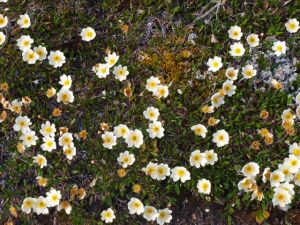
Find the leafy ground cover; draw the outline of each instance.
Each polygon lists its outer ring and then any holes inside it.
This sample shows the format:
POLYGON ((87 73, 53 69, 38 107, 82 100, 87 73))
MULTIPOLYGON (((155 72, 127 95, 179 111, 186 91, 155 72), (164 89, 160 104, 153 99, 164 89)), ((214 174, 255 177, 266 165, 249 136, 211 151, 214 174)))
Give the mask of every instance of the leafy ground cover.
MULTIPOLYGON (((115 224, 146 224, 141 215, 129 215, 128 203, 132 197, 138 198, 146 205, 151 205, 158 209, 171 208, 174 224, 180 224, 177 215, 181 215, 178 208, 185 196, 199 203, 202 212, 212 204, 221 205, 223 223, 235 222, 234 212, 254 212, 254 218, 260 222, 267 218, 274 207, 272 203, 274 192, 269 183, 260 182, 265 168, 270 168, 273 172, 289 154, 289 145, 300 142, 299 134, 299 113, 292 126, 282 126, 282 113, 290 107, 296 115, 295 98, 299 88, 299 32, 294 34, 287 32, 284 24, 291 18, 299 19, 300 8, 298 1, 210 1, 108 1, 18 1, 10 0, 6 3, 0 3, 1 13, 9 18, 9 24, 3 29, 8 38, 1 47, 0 66, 1 95, 9 102, 26 96, 31 99, 31 103, 22 107, 22 116, 27 115, 32 122, 31 129, 36 131, 39 137, 38 144, 22 151, 19 144, 20 133, 14 131, 13 126, 18 115, 2 105, 1 112, 5 111, 7 116, 0 126, 0 175, 1 193, 0 197, 1 221, 23 224, 57 223, 62 224, 103 224, 101 212, 111 207, 116 215, 115 224), (37 62, 32 66, 22 60, 22 54, 15 44, 21 35, 30 35, 34 40, 34 46, 43 45, 50 51, 61 50, 67 59, 62 67, 54 68, 47 61, 37 62), (25 197, 45 196, 52 186, 61 192, 62 200, 68 201, 72 207, 70 215, 51 207, 48 215, 25 214, 20 208, 25 197), (76 153, 72 160, 68 160, 60 147, 52 152, 41 151, 42 138, 39 132, 41 125, 47 121, 54 123, 61 136, 67 130, 73 134, 76 153), (140 129, 144 136, 143 144, 138 148, 129 148, 126 142, 118 138, 118 144, 111 149, 103 147, 102 135, 107 131, 113 131, 118 124, 125 124, 131 129, 140 129), (190 172, 191 179, 185 182, 174 182, 170 177, 159 182, 146 175, 142 170, 149 162, 164 163, 170 167, 183 166, 190 172), (239 80, 235 81, 237 87, 235 95, 225 98, 225 104, 219 107, 211 114, 203 112, 203 107, 210 104, 212 95, 218 92, 226 80, 226 67, 240 67, 239 80), (242 41, 246 49, 246 36, 252 33, 258 34, 262 45, 250 52, 248 46, 244 56, 237 59, 228 54, 232 41, 228 36, 229 27, 239 25, 244 35, 242 41), (128 67, 129 74, 124 81, 115 80, 112 72, 106 79, 99 79, 92 69, 97 63, 102 63, 109 52, 116 52, 120 57, 117 63, 128 67), (244 178, 240 170, 249 162, 256 162, 260 168, 258 186, 264 197, 261 201, 251 200, 251 192, 245 193, 238 189, 238 182, 244 178), (71 75, 74 102, 66 104, 57 101, 57 97, 48 98, 45 93, 50 87, 60 91, 60 77, 64 74, 71 75), (147 132, 148 122, 142 113, 151 105, 160 111, 159 121, 163 123, 164 137, 152 139, 147 132), (197 149, 202 152, 212 149, 218 154, 218 161, 213 165, 197 168, 191 166, 189 160, 192 152, 197 149), (145 88, 146 82, 151 76, 159 78, 162 84, 168 85, 169 95, 165 98, 157 98, 145 88), (275 57, 265 57, 271 54, 274 40, 286 41, 288 49, 281 62, 275 57), (214 133, 223 129, 229 134, 229 144, 219 148, 212 140, 214 133), (125 169, 118 164, 117 157, 126 150, 135 155, 135 162, 125 169), (247 64, 255 64, 258 73, 252 80, 241 79, 242 67, 247 64), (207 60, 215 56, 222 57, 223 67, 215 73, 208 72, 207 60), (84 27, 92 27, 96 32, 96 38, 89 42, 84 42, 79 34, 84 27), (209 196, 198 192, 197 181, 204 178, 212 182, 209 196), (19 16, 26 13, 31 17, 31 27, 22 30, 17 24, 19 16), (191 128, 195 124, 204 124, 208 131, 205 138, 195 135, 191 128), (47 158, 48 165, 42 169, 33 163, 33 155, 42 154, 47 158), (280 73, 278 80, 284 85, 280 89, 268 79, 280 73), (273 138, 263 138, 258 132, 266 127, 273 138), (44 188, 36 181, 39 175, 49 180, 44 188), (268 111, 268 116, 263 116, 262 110, 268 111), (220 121, 216 126, 212 117, 220 121)), ((289 206, 293 209, 299 207, 299 187, 295 187, 293 202, 289 206)), ((192 211, 187 209, 190 214, 183 214, 185 218, 193 216, 192 211)), ((296 219, 288 222, 297 224, 296 219)))

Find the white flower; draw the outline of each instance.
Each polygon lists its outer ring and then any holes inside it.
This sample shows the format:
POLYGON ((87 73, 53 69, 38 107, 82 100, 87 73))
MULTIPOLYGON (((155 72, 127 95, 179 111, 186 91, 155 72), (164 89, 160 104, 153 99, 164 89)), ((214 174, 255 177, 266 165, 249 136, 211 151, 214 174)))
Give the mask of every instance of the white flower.
POLYGON ((117 159, 118 163, 124 168, 127 168, 129 166, 134 165, 132 164, 136 161, 135 160, 134 154, 131 154, 127 151, 120 153, 118 158, 117 159))
POLYGON ((164 128, 162 127, 162 123, 158 121, 155 121, 149 124, 149 129, 145 130, 149 133, 150 138, 154 139, 155 138, 162 138, 164 135, 164 128))
POLYGON ((298 158, 300 158, 300 145, 296 143, 293 143, 293 144, 289 146, 289 153, 294 155, 298 158))
POLYGON ((143 110, 143 114, 145 118, 150 120, 152 121, 156 121, 158 118, 160 114, 158 109, 154 107, 148 107, 144 112, 143 110))
POLYGON ((5 3, 9 0, 0 0, 0 2, 5 3))
POLYGON ((272 47, 272 51, 273 49, 274 53, 277 57, 281 56, 281 55, 286 53, 286 43, 283 41, 278 41, 274 42, 274 43, 272 47))
POLYGON ((300 105, 298 105, 298 107, 296 109, 296 114, 299 120, 300 118, 300 105))
POLYGON ((186 168, 181 166, 178 166, 176 167, 171 170, 171 174, 170 177, 174 180, 172 181, 177 182, 179 179, 182 183, 186 183, 184 182, 191 179, 190 174, 190 173, 186 168))
POLYGON ((143 213, 144 211, 144 206, 143 204, 139 199, 135 198, 131 198, 129 202, 128 201, 128 205, 129 213, 131 214, 135 214, 139 215, 143 213))
POLYGON ((282 120, 284 121, 288 120, 292 120, 296 118, 295 114, 294 116, 293 113, 292 114, 291 109, 287 109, 285 110, 284 110, 281 116, 282 120))
POLYGON ((33 159, 33 163, 35 163, 41 167, 39 168, 42 168, 46 166, 47 166, 47 159, 42 155, 38 154, 38 155, 33 157, 34 161, 33 159))
POLYGON ((217 153, 214 152, 214 150, 207 150, 204 152, 205 156, 207 162, 205 163, 209 165, 214 165, 216 161, 217 162, 218 161, 218 157, 217 153))
POLYGON ((15 121, 15 123, 13 127, 14 131, 19 131, 24 132, 28 130, 29 130, 29 125, 30 127, 32 123, 31 123, 30 119, 26 116, 18 116, 15 121))
POLYGON ((240 181, 239 181, 238 185, 238 189, 241 191, 249 192, 251 191, 251 187, 256 183, 255 180, 252 179, 248 177, 245 178, 240 181))
POLYGON ((47 51, 46 47, 44 47, 40 45, 38 47, 34 47, 33 50, 37 55, 38 53, 39 59, 39 61, 42 61, 46 59, 47 57, 48 52, 47 51))
POLYGON ((289 19, 285 24, 285 26, 288 32, 291 33, 296 33, 298 31, 299 27, 299 21, 297 19, 293 18, 294 19, 289 19))
POLYGON ((19 101, 16 99, 12 101, 11 104, 10 108, 9 109, 14 112, 20 114, 22 112, 22 108, 23 102, 21 101, 19 101))
POLYGON ((217 144, 217 147, 221 147, 228 144, 229 142, 229 136, 227 132, 223 129, 222 130, 218 130, 217 132, 213 134, 213 142, 217 144))
POLYGON ((147 166, 143 168, 142 167, 142 172, 143 170, 146 174, 147 175, 151 176, 152 179, 157 179, 157 165, 158 167, 157 163, 155 163, 149 162, 147 166))
POLYGON ((241 28, 239 26, 235 25, 236 26, 231 26, 229 30, 228 29, 229 38, 233 39, 234 40, 240 40, 243 34, 241 31, 241 28))
POLYGON ((127 66, 117 65, 119 66, 115 66, 113 72, 114 76, 115 74, 115 79, 118 79, 120 81, 126 80, 127 76, 129 73, 127 69, 127 66))
POLYGON ((153 95, 158 97, 159 98, 165 98, 169 95, 169 91, 168 86, 164 85, 157 85, 156 89, 153 93, 153 95))
POLYGON ((273 205, 275 206, 279 205, 281 207, 285 207, 286 205, 291 203, 291 195, 287 192, 289 191, 283 190, 277 190, 279 191, 275 192, 272 200, 273 205))
POLYGON ((109 74, 109 66, 108 68, 107 64, 103 64, 99 63, 95 65, 95 67, 94 65, 92 69, 94 73, 97 73, 95 74, 99 77, 97 78, 106 78, 109 74))
POLYGON ((231 68, 227 68, 226 71, 226 77, 231 80, 237 80, 238 72, 240 70, 233 68, 235 67, 229 67, 231 68))
POLYGON ((47 122, 41 125, 40 133, 45 137, 49 136, 54 137, 55 135, 56 129, 55 124, 51 124, 48 120, 47 122))
POLYGON ((148 91, 155 92, 157 88, 157 87, 160 83, 160 82, 159 78, 151 76, 148 80, 147 78, 146 88, 148 91))
POLYGON ((289 183, 290 182, 284 182, 286 183, 281 183, 278 187, 274 188, 274 192, 279 192, 277 191, 283 190, 288 191, 288 192, 291 196, 292 198, 295 194, 294 187, 294 185, 289 183))
POLYGON ((103 147, 110 149, 114 148, 112 147, 115 146, 117 144, 116 139, 117 139, 113 132, 111 132, 105 131, 105 133, 101 135, 103 142, 103 147))
POLYGON ((8 23, 8 19, 7 16, 2 16, 4 15, 0 14, 0 28, 2 28, 6 27, 8 23))
POLYGON ((36 145, 36 140, 37 142, 38 138, 35 133, 36 132, 31 130, 27 130, 21 135, 20 140, 24 141, 22 142, 26 147, 30 147, 36 145))
POLYGON ((208 70, 214 72, 218 71, 223 65, 222 60, 220 57, 216 56, 213 58, 209 58, 207 64, 208 68, 209 66, 208 70))
POLYGON ((200 136, 203 138, 204 138, 206 137, 207 129, 204 125, 200 124, 196 124, 198 125, 193 125, 191 128, 192 131, 194 131, 195 135, 200 136))
POLYGON ((156 179, 159 180, 163 180, 168 176, 170 175, 170 169, 168 165, 163 163, 162 163, 158 165, 157 164, 156 171, 156 179))
POLYGON ((259 166, 258 164, 254 162, 250 162, 243 166, 242 171, 243 175, 247 177, 254 178, 255 178, 258 173, 259 175, 259 166))
POLYGON ((20 27, 21 28, 29 28, 31 24, 31 21, 29 16, 27 15, 29 14, 23 14, 25 15, 20 15, 20 17, 17 22, 17 23, 20 27))
POLYGON ((52 150, 56 149, 56 143, 54 138, 50 136, 47 136, 43 138, 43 142, 44 142, 41 146, 42 150, 45 151, 52 152, 52 150))
POLYGON ((18 50, 25 51, 29 49, 31 49, 31 44, 34 42, 32 38, 28 35, 23 35, 18 39, 17 40, 17 47, 20 49, 18 50))
POLYGON ((280 170, 276 170, 270 174, 270 179, 271 187, 278 187, 280 183, 284 181, 284 175, 280 170))
POLYGON ((115 127, 114 128, 114 133, 117 138, 121 137, 126 138, 129 132, 129 128, 125 125, 121 124, 115 127))
POLYGON ((57 102, 63 102, 64 104, 68 104, 74 102, 74 97, 73 92, 68 89, 63 87, 57 94, 57 102))
POLYGON ((215 93, 211 98, 211 102, 213 106, 217 108, 225 103, 224 98, 223 94, 222 96, 219 92, 217 93, 215 93))
POLYGON ((143 135, 141 131, 137 129, 133 130, 130 130, 125 140, 126 144, 127 142, 128 147, 133 147, 133 146, 137 148, 141 148, 140 147, 143 143, 143 135))
POLYGON ((205 179, 200 179, 202 180, 199 180, 197 184, 198 192, 204 194, 210 194, 211 190, 211 182, 209 180, 205 179))
POLYGON ((68 160, 72 160, 73 158, 76 154, 76 150, 75 146, 71 146, 73 145, 69 146, 64 146, 63 148, 63 152, 68 160))
POLYGON ((158 213, 157 209, 151 206, 145 206, 144 209, 143 218, 145 218, 148 222, 156 220, 156 219, 158 215, 158 213))
POLYGON ((236 56, 243 56, 245 52, 245 49, 242 43, 240 42, 236 42, 238 43, 235 43, 231 45, 230 44, 230 48, 231 50, 229 51, 230 55, 235 57, 236 56))
POLYGON ((71 87, 72 83, 72 79, 70 75, 66 75, 64 73, 61 77, 60 75, 60 79, 59 84, 63 86, 65 88, 69 89, 71 87))
POLYGON ((236 87, 237 86, 233 85, 233 81, 232 80, 228 80, 224 82, 222 88, 224 90, 226 95, 230 97, 235 94, 236 87))
POLYGON ((257 47, 259 44, 259 38, 257 34, 251 34, 247 36, 247 42, 250 46, 251 47, 257 47))
POLYGON ((83 28, 80 34, 80 37, 81 35, 83 41, 89 41, 93 40, 96 36, 96 33, 94 29, 90 27, 85 27, 87 28, 83 28))
POLYGON ((57 211, 62 211, 60 210, 64 209, 66 214, 70 214, 72 209, 71 204, 70 206, 69 202, 65 201, 62 201, 57 207, 57 211))
POLYGON ((59 139, 59 145, 63 147, 66 146, 72 146, 74 145, 73 140, 73 136, 72 134, 67 132, 67 133, 62 134, 59 139))
POLYGON ((249 79, 255 76, 256 76, 257 72, 253 67, 252 65, 247 65, 244 67, 242 67, 242 73, 244 77, 244 78, 249 79))
POLYGON ((1 31, 0 34, 0 45, 1 45, 5 42, 6 38, 5 34, 1 31))
POLYGON ((204 167, 206 165, 207 161, 205 154, 200 152, 200 150, 196 150, 192 152, 189 160, 191 166, 196 166, 194 167, 199 168, 200 166, 204 167))
POLYGON ((54 68, 61 67, 66 61, 66 57, 65 59, 64 53, 58 50, 56 51, 50 51, 50 53, 48 57, 49 64, 52 65, 53 65, 54 68))
POLYGON ((61 198, 61 192, 56 190, 53 188, 52 187, 50 191, 46 193, 47 198, 47 202, 48 202, 47 206, 50 207, 58 206, 61 198))
POLYGON ((162 225, 166 223, 170 223, 172 219, 172 210, 171 210, 167 208, 159 210, 158 209, 157 223, 160 225, 162 225))
POLYGON ((117 56, 115 52, 111 53, 113 54, 108 54, 107 58, 106 56, 105 58, 105 62, 108 64, 106 64, 108 68, 110 68, 114 66, 117 62, 119 58, 118 54, 117 56))
POLYGON ((22 56, 23 61, 27 62, 29 64, 35 64, 38 59, 39 59, 39 55, 32 50, 30 49, 26 49, 28 50, 23 51, 22 56))
POLYGON ((285 164, 280 164, 279 163, 278 168, 284 175, 284 180, 288 182, 290 182, 293 178, 294 177, 293 172, 290 167, 289 165, 285 164))
POLYGON ((31 211, 33 208, 35 204, 35 199, 30 197, 28 197, 24 199, 21 207, 22 211, 26 213, 27 214, 31 213, 31 211))
POLYGON ((292 155, 289 155, 289 157, 284 159, 284 164, 285 164, 291 168, 289 169, 293 172, 291 173, 296 173, 300 167, 300 159, 299 159, 294 155, 290 154, 292 155))
POLYGON ((47 207, 48 204, 47 199, 41 196, 39 196, 35 201, 35 203, 33 209, 34 212, 39 215, 40 214, 48 214, 49 212, 48 208, 47 207))
POLYGON ((300 104, 300 91, 296 96, 295 98, 296 104, 300 104))
POLYGON ((107 209, 102 211, 101 214, 101 220, 105 222, 106 223, 112 223, 113 221, 116 217, 113 210, 110 208, 107 209))

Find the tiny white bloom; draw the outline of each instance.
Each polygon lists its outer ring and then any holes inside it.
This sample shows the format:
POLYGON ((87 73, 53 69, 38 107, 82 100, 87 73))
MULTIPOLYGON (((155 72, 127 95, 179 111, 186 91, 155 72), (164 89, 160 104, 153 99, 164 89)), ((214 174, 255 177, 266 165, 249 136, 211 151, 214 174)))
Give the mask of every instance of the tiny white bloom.
POLYGON ((45 137, 49 136, 54 137, 55 135, 56 129, 55 124, 51 124, 49 121, 45 121, 47 122, 41 125, 40 133, 45 137))
POLYGON ((192 131, 194 131, 195 135, 200 136, 203 138, 205 138, 207 133, 208 132, 206 127, 205 126, 201 124, 196 124, 198 125, 193 125, 191 128, 192 131))
POLYGON ((146 174, 147 175, 151 176, 152 179, 157 179, 157 168, 158 164, 156 163, 149 162, 147 166, 143 168, 142 167, 142 172, 143 170, 146 174))
POLYGON ((35 199, 30 197, 28 197, 24 199, 21 207, 22 211, 26 213, 27 214, 31 213, 31 210, 32 212, 34 205, 35 207, 35 199))
POLYGON ((288 182, 289 182, 293 179, 294 175, 292 169, 291 171, 291 167, 287 164, 280 164, 279 163, 278 168, 284 175, 284 180, 288 182))
POLYGON ((184 182, 191 179, 190 174, 190 173, 186 168, 181 166, 178 166, 176 167, 171 170, 171 174, 170 177, 174 180, 172 181, 177 182, 179 179, 182 183, 186 183, 184 182))
POLYGON ((196 166, 194 167, 199 168, 200 166, 204 167, 206 165, 207 161, 205 153, 201 153, 200 150, 196 150, 192 152, 189 160, 191 166, 196 166))
POLYGON ((101 220, 105 222, 106 223, 112 223, 113 221, 116 217, 114 211, 110 208, 107 209, 102 211, 101 214, 101 220))
POLYGON ((145 118, 150 120, 152 121, 156 121, 158 118, 160 114, 158 109, 154 107, 148 107, 144 112, 143 110, 143 114, 145 118))
POLYGON ((210 194, 211 190, 211 182, 209 180, 205 179, 200 179, 202 180, 199 180, 197 184, 198 192, 204 194, 210 194))
POLYGON ((81 35, 83 41, 87 41, 87 42, 92 40, 96 37, 96 33, 94 29, 90 27, 85 27, 87 28, 83 28, 80 34, 80 37, 81 35))
POLYGON ((74 145, 73 140, 73 136, 72 134, 67 132, 67 133, 62 134, 59 139, 59 145, 63 147, 66 146, 72 146, 74 145))
POLYGON ((108 68, 110 68, 114 66, 117 62, 119 58, 119 57, 114 51, 112 54, 108 54, 106 58, 105 56, 105 62, 108 64, 106 64, 108 68))
POLYGON ((31 24, 31 22, 30 18, 28 14, 23 14, 25 15, 20 15, 19 19, 18 19, 17 23, 20 27, 21 28, 29 28, 31 24))
POLYGON ((153 93, 153 95, 158 97, 159 98, 165 98, 169 95, 169 91, 168 86, 164 85, 157 85, 156 89, 153 93))
POLYGON ((289 157, 284 159, 284 164, 288 165, 290 168, 292 172, 292 173, 296 173, 300 167, 300 159, 295 156, 296 155, 291 154, 290 156, 289 154, 289 157))
POLYGON ((134 154, 131 154, 127 151, 120 153, 118 158, 117 159, 118 163, 124 168, 127 168, 129 166, 134 165, 132 164, 136 161, 135 160, 134 154))
POLYGON ((35 64, 38 59, 39 59, 39 55, 37 53, 30 49, 26 49, 28 50, 23 51, 22 56, 23 61, 27 62, 29 64, 35 64))
POLYGON ((217 94, 216 92, 213 96, 212 94, 211 101, 212 105, 216 108, 217 108, 224 104, 225 103, 224 98, 223 94, 222 96, 219 92, 217 94))
POLYGON ((231 80, 237 80, 238 75, 238 71, 240 70, 233 68, 235 67, 229 67, 231 68, 227 68, 226 71, 226 77, 231 80))
POLYGON ((146 89, 149 91, 154 92, 156 91, 157 87, 160 83, 160 82, 159 78, 151 76, 148 80, 147 78, 146 85, 146 89))
POLYGON ((274 42, 274 43, 272 47, 272 51, 273 50, 275 55, 278 57, 286 53, 286 45, 285 41, 278 41, 274 42))
POLYGON ((272 200, 273 205, 276 206, 285 207, 286 205, 291 203, 291 195, 287 192, 289 191, 283 190, 277 190, 279 191, 275 192, 272 200))
POLYGON ((109 74, 109 66, 108 68, 107 64, 103 64, 99 63, 95 65, 95 67, 94 65, 92 69, 94 73, 99 77, 97 78, 106 78, 109 74))
POLYGON ((224 90, 226 95, 230 97, 235 94, 236 87, 237 86, 233 85, 233 81, 232 80, 228 80, 224 82, 222 88, 224 90))
POLYGON ((247 36, 247 42, 250 46, 251 47, 257 47, 259 44, 259 38, 257 34, 251 34, 247 36))
POLYGON ((46 47, 44 47, 40 45, 38 47, 34 47, 33 50, 37 55, 38 53, 39 59, 39 61, 42 61, 46 59, 47 57, 48 52, 47 51, 46 47))
POLYGON ((243 175, 247 177, 253 178, 257 177, 256 176, 259 172, 259 165, 257 163, 253 162, 251 162, 247 163, 247 164, 243 166, 242 171, 243 175))
POLYGON ((158 215, 158 213, 157 209, 151 206, 145 206, 144 209, 143 218, 145 218, 148 222, 156 220, 156 219, 158 215))
POLYGON ((289 146, 289 153, 294 155, 298 158, 300 158, 300 145, 296 143, 293 143, 293 144, 289 146))
POLYGON ((0 35, 0 45, 1 45, 5 42, 6 38, 6 36, 1 30, 0 35))
POLYGON ((131 214, 135 214, 139 215, 143 213, 144 211, 144 206, 143 204, 139 199, 135 198, 131 198, 129 202, 128 201, 128 205, 129 213, 131 214))
POLYGON ((167 208, 163 209, 158 210, 157 223, 160 225, 162 225, 166 223, 170 223, 172 219, 172 210, 171 210, 167 208))
POLYGON ((204 152, 206 160, 207 162, 205 163, 209 165, 213 165, 218 161, 218 157, 217 153, 214 152, 214 150, 207 150, 204 152))
POLYGON ((143 135, 141 131, 137 129, 133 130, 130 130, 125 140, 126 144, 127 142, 128 147, 131 147, 140 148, 140 147, 143 143, 143 135))
POLYGON ((299 21, 297 19, 293 18, 294 19, 289 19, 285 24, 285 26, 288 32, 291 33, 296 33, 299 29, 299 21))
POLYGON ((33 163, 38 164, 36 165, 40 166, 40 168, 42 168, 46 166, 47 166, 47 159, 42 155, 38 154, 38 155, 33 157, 34 161, 33 159, 33 163))
POLYGON ((35 133, 36 132, 31 130, 27 130, 21 135, 20 140, 24 141, 22 142, 26 147, 30 147, 36 145, 36 140, 37 142, 38 138, 35 133))
POLYGON ((68 89, 69 88, 62 87, 60 91, 57 94, 57 102, 63 102, 64 104, 68 104, 74 102, 74 96, 73 92, 68 89))
POLYGON ((49 213, 48 206, 47 208, 48 204, 47 199, 41 196, 39 196, 35 201, 35 203, 33 209, 33 210, 37 215, 42 214, 47 214, 49 213))
POLYGON ((49 64, 53 66, 54 68, 61 67, 66 61, 66 57, 65 59, 64 53, 58 50, 56 51, 50 51, 50 53, 48 57, 49 64))
POLYGON ((208 70, 214 72, 218 71, 223 65, 222 60, 220 57, 216 56, 213 58, 209 58, 207 64, 208 68, 209 66, 208 70))
POLYGON ((32 38, 28 35, 23 35, 18 39, 17 40, 17 47, 20 49, 18 50, 25 51, 29 49, 31 49, 31 44, 34 42, 32 38))
POLYGON ((117 65, 119 66, 115 66, 113 72, 114 76, 115 74, 115 79, 119 79, 117 80, 122 81, 126 80, 129 73, 128 69, 127 71, 127 66, 117 65))
POLYGON ((66 215, 67 214, 70 214, 72 209, 72 207, 69 202, 65 201, 62 201, 57 207, 57 211, 65 210, 66 215))
POLYGON ((241 28, 239 26, 235 25, 236 26, 231 26, 229 30, 228 31, 229 37, 234 40, 240 40, 243 34, 241 31, 241 28))
POLYGON ((155 138, 162 138, 164 135, 164 128, 162 127, 162 123, 159 121, 155 121, 149 124, 149 129, 145 130, 149 133, 150 138, 154 139, 155 138))
POLYGON ((253 67, 252 65, 246 65, 246 66, 242 68, 242 72, 243 76, 247 79, 249 79, 255 76, 256 76, 257 72, 253 67))
POLYGON ((48 202, 47 206, 50 207, 58 206, 61 198, 62 196, 61 197, 61 192, 56 190, 53 188, 52 187, 50 191, 46 193, 47 199, 47 204, 48 202))
POLYGON ((279 170, 276 170, 270 174, 270 179, 271 187, 278 187, 280 183, 284 181, 284 177, 285 177, 283 173, 279 170))
POLYGON ((126 138, 129 132, 129 128, 125 125, 121 124, 115 127, 114 128, 114 133, 117 138, 121 137, 126 138))
POLYGON ((213 134, 213 142, 217 144, 217 147, 221 147, 227 145, 229 142, 229 136, 227 132, 223 129, 222 130, 218 130, 217 132, 213 134))
POLYGON ((156 179, 158 180, 162 180, 166 179, 166 177, 170 175, 170 169, 168 165, 163 163, 162 163, 158 165, 157 164, 156 171, 156 179))
POLYGON ((235 43, 231 45, 230 46, 230 52, 229 50, 230 55, 234 57, 237 56, 243 56, 245 52, 245 49, 242 43, 240 42, 236 42, 238 43, 235 43))
POLYGON ((116 139, 117 139, 113 132, 111 132, 105 131, 105 133, 101 135, 103 141, 103 145, 105 148, 112 149, 114 145, 115 146, 117 144, 116 139))
POLYGON ((52 152, 52 150, 56 149, 56 143, 54 138, 50 136, 47 136, 43 138, 43 142, 44 142, 41 146, 42 150, 45 151, 52 152))
POLYGON ((72 145, 70 146, 64 146, 63 148, 63 152, 68 160, 72 160, 73 158, 76 154, 76 147, 72 145))
POLYGON ((18 116, 15 121, 15 123, 13 127, 14 131, 18 131, 25 132, 25 131, 29 130, 29 126, 33 125, 32 124, 30 120, 27 116, 18 116))
POLYGON ((8 19, 7 16, 5 16, 1 14, 0 15, 0 28, 2 28, 6 27, 8 23, 8 19))
POLYGON ((65 88, 69 89, 71 87, 72 83, 72 79, 70 75, 66 75, 64 73, 61 77, 60 75, 60 79, 59 84, 63 86, 65 88))

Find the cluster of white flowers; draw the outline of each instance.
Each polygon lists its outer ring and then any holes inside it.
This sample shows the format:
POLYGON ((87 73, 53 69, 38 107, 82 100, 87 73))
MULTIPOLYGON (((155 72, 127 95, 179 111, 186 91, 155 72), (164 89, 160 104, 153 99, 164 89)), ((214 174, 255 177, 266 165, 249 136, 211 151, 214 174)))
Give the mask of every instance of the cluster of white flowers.
POLYGON ((97 78, 105 78, 110 74, 110 70, 113 66, 113 74, 115 75, 115 79, 122 81, 126 80, 128 75, 129 75, 129 70, 128 72, 127 66, 117 65, 116 67, 115 65, 118 61, 119 60, 119 56, 114 52, 112 53, 110 53, 104 58, 106 63, 103 64, 101 63, 96 64, 92 69, 94 73, 99 77, 97 78))
POLYGON ((155 96, 159 98, 166 98, 169 94, 169 89, 167 85, 162 85, 160 79, 157 77, 155 77, 151 76, 146 82, 146 89, 151 92, 152 92, 153 96, 155 96))
POLYGON ((164 129, 161 122, 159 121, 157 121, 160 114, 158 109, 153 107, 148 107, 143 113, 144 117, 152 122, 150 123, 149 124, 149 128, 145 131, 147 131, 151 139, 158 138, 162 138, 164 135, 164 129))
MULTIPOLYGON (((22 211, 28 214, 32 211, 38 215, 43 214, 49 214, 49 208, 53 207, 57 207, 57 210, 60 206, 60 201, 62 197, 60 191, 56 190, 52 187, 50 191, 46 193, 46 197, 40 196, 37 198, 28 197, 24 199, 21 207, 22 211)), ((70 205, 67 210, 65 211, 70 213, 71 209, 70 205)))
POLYGON ((139 215, 143 214, 143 218, 147 220, 148 222, 155 221, 160 225, 162 225, 166 223, 170 223, 172 219, 172 210, 171 210, 168 208, 160 209, 158 210, 152 206, 144 206, 144 204, 139 199, 132 197, 128 203, 128 207, 130 215, 131 214, 135 214, 139 215))
POLYGON ((67 75, 63 74, 60 78, 59 84, 62 86, 60 90, 57 94, 57 101, 59 102, 63 102, 64 104, 68 104, 74 102, 74 95, 72 91, 70 90, 72 83, 72 79, 70 75, 67 75))
POLYGON ((61 134, 59 138, 59 146, 63 147, 63 152, 68 160, 72 160, 73 158, 76 154, 76 147, 74 146, 73 137, 72 133, 66 132, 62 134, 61 134))

